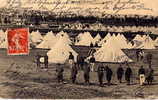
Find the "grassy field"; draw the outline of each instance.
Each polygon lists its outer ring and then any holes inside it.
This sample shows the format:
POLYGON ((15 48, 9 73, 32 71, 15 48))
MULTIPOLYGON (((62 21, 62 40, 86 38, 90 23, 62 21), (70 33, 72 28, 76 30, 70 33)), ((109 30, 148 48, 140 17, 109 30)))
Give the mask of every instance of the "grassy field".
MULTIPOLYGON (((157 88, 158 90, 158 67, 157 69, 158 61, 157 63, 158 57, 158 50, 144 50, 145 54, 149 53, 150 51, 153 55, 153 60, 152 67, 154 68, 155 72, 154 82, 153 85, 149 86, 145 85, 146 86, 140 86, 139 84, 138 77, 137 73, 140 65, 142 65, 147 68, 148 66, 145 59, 141 62, 137 62, 134 60, 136 59, 135 54, 135 50, 124 50, 124 52, 136 62, 130 64, 129 64, 133 70, 132 85, 126 85, 125 79, 121 84, 117 81, 116 76, 116 70, 119 65, 120 64, 116 64, 104 63, 104 65, 109 65, 113 72, 112 82, 112 86, 107 86, 106 83, 106 79, 104 79, 104 83, 105 83, 104 87, 100 87, 98 81, 96 72, 91 72, 90 78, 90 82, 91 82, 90 86, 86 85, 84 85, 83 72, 79 71, 77 79, 77 84, 72 84, 70 81, 70 70, 68 66, 66 65, 62 65, 65 67, 64 76, 65 82, 67 82, 67 84, 59 84, 57 83, 55 70, 56 66, 55 64, 49 64, 49 68, 47 71, 36 67, 36 65, 34 61, 34 57, 37 52, 41 54, 46 54, 47 50, 34 49, 30 51, 30 55, 26 56, 7 56, 6 50, 1 48, 0 53, 0 71, 1 69, 0 78, 0 97, 3 98, 16 98, 45 99, 78 99, 105 98, 113 99, 140 98, 155 98, 158 93, 157 88)), ((124 69, 127 67, 123 65, 124 69)))

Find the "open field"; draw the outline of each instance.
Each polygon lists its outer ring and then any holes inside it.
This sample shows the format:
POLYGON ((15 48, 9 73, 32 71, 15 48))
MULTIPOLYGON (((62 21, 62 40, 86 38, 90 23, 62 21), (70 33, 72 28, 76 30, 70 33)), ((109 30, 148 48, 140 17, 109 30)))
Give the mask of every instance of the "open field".
MULTIPOLYGON (((38 52, 40 52, 40 54, 44 54, 48 51, 46 50, 34 49, 30 51, 30 55, 26 56, 7 56, 6 51, 5 49, 0 49, 0 71, 1 69, 0 78, 0 97, 3 98, 22 98, 43 99, 63 99, 61 98, 68 99, 75 99, 96 98, 111 98, 115 99, 130 98, 156 98, 156 95, 158 95, 158 67, 157 69, 158 61, 157 63, 158 57, 158 50, 147 50, 143 51, 146 53, 151 51, 153 55, 153 60, 152 67, 154 68, 155 72, 154 82, 153 85, 149 86, 140 86, 139 84, 137 72, 140 65, 144 65, 144 67, 148 67, 145 59, 141 62, 136 62, 129 64, 131 67, 133 71, 132 85, 128 86, 125 82, 124 79, 122 84, 120 84, 116 79, 116 73, 115 75, 116 70, 119 65, 120 64, 115 64, 105 63, 105 65, 109 65, 113 72, 112 85, 107 87, 106 83, 106 79, 104 79, 105 85, 104 87, 100 87, 98 86, 97 73, 95 72, 91 72, 91 76, 90 79, 91 83, 90 86, 84 85, 83 72, 81 71, 80 70, 77 79, 77 84, 72 84, 70 81, 70 71, 69 67, 65 64, 64 78, 67 83, 68 84, 58 84, 56 80, 55 71, 56 65, 54 64, 50 64, 48 69, 47 71, 36 67, 36 65, 34 61, 34 55, 38 52)), ((135 61, 136 57, 135 56, 134 50, 124 50, 125 53, 135 61)), ((126 68, 126 66, 123 67, 126 68)))

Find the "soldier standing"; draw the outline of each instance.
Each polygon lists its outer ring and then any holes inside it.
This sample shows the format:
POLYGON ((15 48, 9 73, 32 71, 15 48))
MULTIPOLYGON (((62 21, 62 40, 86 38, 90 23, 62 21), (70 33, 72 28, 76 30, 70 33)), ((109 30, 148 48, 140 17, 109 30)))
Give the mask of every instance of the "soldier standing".
POLYGON ((146 80, 149 86, 150 85, 151 85, 153 81, 154 78, 153 73, 154 75, 154 71, 150 66, 147 70, 146 76, 146 80))
POLYGON ((58 83, 63 82, 63 75, 64 69, 62 65, 61 64, 57 64, 56 70, 57 74, 57 77, 58 83))
POLYGON ((124 71, 121 65, 120 65, 118 69, 117 70, 117 77, 120 83, 122 82, 122 77, 124 73, 124 71))
POLYGON ((45 54, 44 59, 45 68, 48 68, 48 56, 46 55, 45 54))
POLYGON ((108 82, 108 85, 111 85, 111 80, 113 72, 112 71, 107 65, 105 71, 106 69, 106 78, 108 82))
POLYGON ((37 53, 36 58, 36 64, 39 69, 40 67, 40 60, 41 56, 37 53))
POLYGON ((90 74, 89 76, 90 72, 90 67, 86 61, 83 68, 84 70, 84 77, 85 83, 89 85, 90 84, 89 80, 90 78, 90 74))
POLYGON ((143 85, 145 81, 145 70, 142 65, 141 67, 138 71, 138 73, 140 81, 140 85, 143 85))
POLYGON ((103 80, 105 68, 104 68, 103 64, 101 65, 99 65, 98 68, 98 79, 101 87, 103 84, 103 80))
POLYGON ((128 65, 128 67, 125 72, 125 80, 127 81, 127 85, 130 85, 130 80, 132 75, 132 71, 130 67, 128 65))
POLYGON ((90 64, 91 70, 93 73, 94 69, 95 61, 96 61, 94 55, 92 55, 92 57, 90 59, 90 64))
POLYGON ((77 65, 78 64, 74 63, 71 70, 71 75, 72 83, 75 83, 78 71, 77 65))

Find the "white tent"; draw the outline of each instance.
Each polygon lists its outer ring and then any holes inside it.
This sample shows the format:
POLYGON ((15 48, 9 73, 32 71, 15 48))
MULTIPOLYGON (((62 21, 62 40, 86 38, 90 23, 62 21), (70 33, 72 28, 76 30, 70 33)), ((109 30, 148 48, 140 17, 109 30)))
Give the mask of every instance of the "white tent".
POLYGON ((158 37, 157 37, 154 42, 156 47, 157 45, 158 47, 158 37))
POLYGON ((31 43, 38 43, 43 41, 43 38, 39 31, 34 31, 36 32, 33 31, 30 35, 31 43))
POLYGON ((0 43, 2 43, 6 38, 7 34, 2 30, 0 30, 0 43))
POLYGON ((73 52, 72 53, 74 56, 75 61, 77 61, 77 55, 78 55, 71 47, 67 41, 66 38, 62 37, 58 40, 58 42, 53 46, 55 47, 52 47, 50 51, 47 53, 49 60, 50 63, 62 63, 62 64, 66 62, 69 56, 69 52, 73 52))
POLYGON ((1 33, 0 38, 1 36, 0 41, 0 48, 7 48, 8 46, 7 35, 7 31, 5 32, 1 31, 0 35, 1 33))
POLYGON ((93 44, 97 43, 101 41, 101 37, 100 34, 97 34, 93 40, 93 44))
POLYGON ((69 35, 65 32, 61 31, 62 32, 57 33, 56 37, 57 41, 62 37, 64 37, 65 38, 67 42, 65 43, 72 44, 72 40, 71 42, 69 35))
POLYGON ((112 37, 110 33, 109 33, 99 42, 99 46, 102 46, 108 39, 112 37))
POLYGON ((146 36, 146 38, 143 42, 138 48, 143 49, 156 49, 155 44, 155 42, 149 37, 151 36, 146 36))
POLYGON ((50 32, 49 32, 44 36, 43 40, 40 44, 35 47, 39 48, 45 48, 49 49, 55 45, 56 41, 57 41, 55 36, 52 31, 50 32))
POLYGON ((75 45, 81 45, 86 46, 90 46, 91 43, 93 43, 93 38, 89 32, 85 32, 85 33, 82 34, 84 35, 81 35, 79 42, 75 43, 75 45))
POLYGON ((134 44, 133 48, 136 49, 140 47, 145 39, 146 39, 146 35, 140 36, 142 35, 137 34, 133 40, 134 44))
POLYGON ((122 49, 128 49, 132 48, 132 44, 131 43, 127 43, 127 39, 123 36, 125 35, 119 33, 115 38, 114 36, 115 42, 116 40, 118 45, 116 45, 122 49))
POLYGON ((96 61, 103 62, 123 62, 128 61, 126 62, 131 62, 133 61, 129 58, 127 56, 117 45, 118 45, 116 39, 115 40, 113 36, 112 38, 108 39, 106 43, 95 53, 94 52, 94 56, 96 60, 96 61))

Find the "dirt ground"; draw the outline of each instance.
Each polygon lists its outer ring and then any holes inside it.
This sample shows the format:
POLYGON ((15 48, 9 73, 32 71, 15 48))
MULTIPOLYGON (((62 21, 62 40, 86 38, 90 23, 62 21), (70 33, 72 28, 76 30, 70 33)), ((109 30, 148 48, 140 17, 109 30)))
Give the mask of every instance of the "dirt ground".
MULTIPOLYGON (((83 73, 82 71, 79 71, 77 79, 77 84, 72 84, 70 81, 70 70, 67 65, 63 65, 65 66, 64 77, 66 84, 59 84, 57 83, 55 70, 56 66, 55 64, 50 64, 48 69, 47 71, 36 67, 36 65, 34 61, 34 55, 38 52, 45 54, 47 52, 43 50, 31 50, 30 55, 26 56, 7 56, 6 51, 5 49, 1 49, 0 52, 0 71, 1 69, 0 78, 0 97, 3 98, 9 98, 24 99, 22 98, 29 99, 83 99, 105 98, 110 99, 122 99, 149 98, 157 98, 158 93, 157 88, 158 90, 158 67, 157 69, 158 61, 157 63, 158 57, 158 50, 147 50, 143 51, 146 53, 151 51, 153 55, 153 61, 152 66, 155 71, 154 73, 155 73, 154 81, 153 85, 149 86, 148 85, 142 86, 139 85, 138 76, 137 74, 139 66, 142 65, 147 68, 148 67, 145 58, 144 61, 131 63, 130 65, 134 73, 132 79, 132 85, 126 85, 125 79, 121 84, 117 81, 116 76, 116 70, 119 65, 120 64, 114 64, 106 63, 103 65, 109 65, 113 72, 112 85, 107 87, 106 83, 106 79, 104 79, 104 83, 105 83, 104 87, 100 87, 98 81, 96 72, 91 72, 90 78, 90 82, 91 82, 90 86, 84 84, 83 73)), ((135 59, 134 50, 124 50, 126 54, 130 57, 135 61, 135 59)), ((126 66, 124 66, 125 70, 126 66)))

